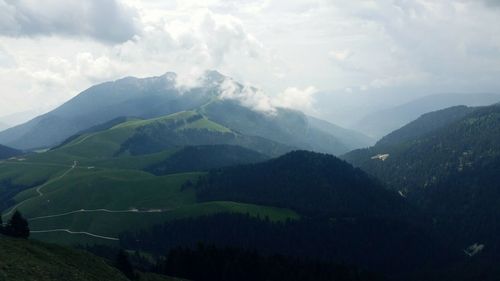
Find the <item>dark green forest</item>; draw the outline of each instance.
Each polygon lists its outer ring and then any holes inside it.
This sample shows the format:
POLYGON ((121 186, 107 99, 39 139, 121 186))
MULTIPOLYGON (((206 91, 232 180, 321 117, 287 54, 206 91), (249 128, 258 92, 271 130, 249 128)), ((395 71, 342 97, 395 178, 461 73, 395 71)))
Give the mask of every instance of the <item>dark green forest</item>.
POLYGON ((331 155, 302 151, 295 151, 278 158, 262 163, 232 167, 211 171, 207 177, 202 177, 196 184, 198 200, 202 201, 225 200, 252 203, 289 208, 310 216, 320 215, 345 217, 354 216, 379 216, 394 217, 410 215, 414 210, 406 204, 404 199, 393 192, 384 189, 383 185, 374 178, 345 162, 331 155))

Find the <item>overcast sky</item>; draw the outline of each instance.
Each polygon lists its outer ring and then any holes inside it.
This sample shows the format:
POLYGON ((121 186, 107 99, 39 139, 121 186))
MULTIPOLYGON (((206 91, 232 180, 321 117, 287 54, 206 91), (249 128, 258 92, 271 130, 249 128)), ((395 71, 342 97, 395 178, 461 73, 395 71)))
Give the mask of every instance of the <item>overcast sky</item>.
POLYGON ((242 82, 253 84, 284 105, 334 119, 347 110, 356 109, 359 104, 383 107, 429 94, 447 92, 500 92, 500 0, 438 0, 393 1, 313 0, 178 0, 0 0, 0 116, 22 111, 48 109, 60 104, 93 84, 126 76, 147 77, 174 71, 186 79, 206 69, 215 69, 242 82))

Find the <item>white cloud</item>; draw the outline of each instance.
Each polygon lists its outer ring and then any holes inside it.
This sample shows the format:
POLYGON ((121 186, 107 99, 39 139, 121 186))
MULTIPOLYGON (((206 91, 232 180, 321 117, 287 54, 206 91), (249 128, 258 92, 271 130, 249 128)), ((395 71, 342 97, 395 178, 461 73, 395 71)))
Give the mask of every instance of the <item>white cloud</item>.
POLYGON ((271 114, 275 113, 275 108, 272 104, 271 98, 261 90, 257 88, 247 85, 241 85, 237 83, 232 79, 228 78, 223 81, 220 86, 220 98, 239 101, 241 104, 254 110, 255 110, 271 114))
POLYGON ((206 69, 216 69, 240 82, 257 86, 268 98, 248 90, 253 97, 244 99, 253 107, 268 110, 279 104, 310 111, 340 119, 349 119, 359 109, 366 112, 377 107, 388 106, 423 95, 441 92, 476 92, 497 91, 500 87, 500 23, 499 10, 492 1, 452 0, 435 1, 427 0, 403 1, 398 0, 366 1, 331 0, 243 0, 239 1, 217 0, 202 1, 190 0, 91 0, 87 1, 67 0, 0 0, 0 99, 0 111, 19 111, 36 107, 40 104, 57 105, 93 84, 129 75, 141 77, 159 75, 167 71, 178 72, 178 86, 191 87, 199 82, 195 79, 206 69), (309 85, 314 85, 318 92, 312 91, 309 85))
POLYGON ((85 77, 91 81, 95 83, 107 79, 111 79, 116 76, 118 71, 117 68, 110 59, 106 56, 102 56, 94 58, 93 54, 86 52, 77 54, 76 60, 76 71, 81 77, 85 77))
POLYGON ((314 113, 315 109, 314 110, 315 96, 319 91, 313 86, 306 87, 308 88, 301 89, 294 87, 290 87, 286 89, 273 100, 273 104, 276 106, 290 108, 300 110, 309 113, 314 113))
POLYGON ((88 0, 84 1, 76 0, 46 0, 42 1, 30 0, 0 0, 0 34, 8 36, 26 36, 49 35, 78 36, 88 36, 106 42, 122 42, 131 38, 139 31, 136 20, 136 11, 114 0, 88 0))
POLYGON ((226 58, 236 53, 240 56, 255 59, 262 55, 264 51, 262 44, 251 35, 245 31, 241 22, 233 16, 216 14, 206 9, 197 9, 188 13, 180 12, 173 15, 166 14, 157 21, 146 26, 142 34, 122 45, 116 47, 116 52, 120 58, 136 62, 142 60, 154 59, 173 64, 199 68, 212 69, 222 67, 227 62, 226 58))
POLYGON ((298 110, 312 114, 316 113, 314 108, 315 96, 319 91, 313 86, 311 86, 301 89, 294 87, 290 87, 286 89, 278 95, 272 96, 264 92, 263 90, 248 84, 242 85, 230 78, 225 78, 219 86, 220 90, 220 94, 219 98, 223 99, 236 100, 241 104, 254 110, 273 115, 278 107, 298 110))

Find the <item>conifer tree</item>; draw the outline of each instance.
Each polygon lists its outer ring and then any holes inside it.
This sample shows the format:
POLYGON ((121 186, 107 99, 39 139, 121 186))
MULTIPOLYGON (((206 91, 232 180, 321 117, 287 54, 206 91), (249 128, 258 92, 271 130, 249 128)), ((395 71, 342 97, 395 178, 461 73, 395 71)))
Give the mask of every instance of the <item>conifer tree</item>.
POLYGON ((30 232, 27 220, 22 216, 20 212, 16 210, 12 217, 10 219, 6 226, 4 228, 4 234, 8 235, 9 236, 21 238, 28 238, 30 234, 30 232))
POLYGON ((128 278, 132 280, 136 279, 136 275, 135 275, 133 267, 129 260, 127 253, 123 250, 120 250, 117 256, 116 261, 116 267, 128 278))

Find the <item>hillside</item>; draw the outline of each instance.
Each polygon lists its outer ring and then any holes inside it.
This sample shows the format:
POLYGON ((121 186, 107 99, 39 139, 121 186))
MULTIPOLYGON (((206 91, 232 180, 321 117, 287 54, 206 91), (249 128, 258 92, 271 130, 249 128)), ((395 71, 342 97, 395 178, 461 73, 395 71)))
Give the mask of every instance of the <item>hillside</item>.
POLYGON ((197 184, 198 199, 202 201, 221 200, 226 200, 284 207, 295 210, 300 213, 311 215, 349 216, 370 215, 374 216, 381 215, 389 216, 406 213, 408 210, 403 199, 396 194, 386 190, 375 180, 360 170, 330 155, 301 151, 295 151, 278 158, 262 163, 226 168, 211 172, 197 184))
POLYGON ((182 94, 175 86, 176 75, 172 73, 167 73, 161 76, 141 79, 129 77, 112 82, 108 82, 91 87, 59 107, 28 122, 9 129, 0 134, 0 142, 10 144, 17 148, 30 149, 57 145, 65 139, 85 129, 108 121, 121 116, 133 116, 145 118, 149 118, 177 112, 198 106, 208 101, 211 96, 211 89, 198 88, 182 94))
POLYGON ((96 158, 109 157, 124 155, 136 155, 149 154, 177 147, 203 145, 217 145, 221 144, 236 145, 251 149, 263 154, 272 156, 279 155, 291 150, 291 147, 258 137, 243 135, 215 122, 204 116, 193 111, 185 111, 152 119, 136 119, 118 124, 106 130, 87 133, 69 139, 56 150, 70 154, 96 158))
POLYGON ((405 142, 417 139, 425 135, 448 125, 463 118, 477 108, 472 107, 460 106, 456 106, 424 114, 417 119, 407 124, 401 128, 390 133, 379 140, 376 144, 376 146, 383 146, 396 145, 405 142))
POLYGON ((284 144, 288 146, 337 154, 367 145, 367 138, 360 134, 349 130, 339 128, 327 122, 310 122, 302 112, 277 107, 274 112, 265 112, 253 109, 240 100, 225 97, 227 82, 234 86, 235 96, 242 96, 257 91, 257 89, 245 86, 215 71, 208 71, 199 78, 197 86, 188 88, 177 85, 177 77, 175 73, 167 73, 161 76, 141 79, 129 77, 91 87, 59 107, 26 123, 14 127, 0 133, 0 142, 19 149, 27 150, 57 146, 75 134, 89 133, 89 128, 100 126, 108 122, 112 123, 126 116, 141 119, 149 119, 186 111, 196 111, 227 128, 245 135, 259 137, 284 144), (347 139, 343 135, 350 135, 347 139))
POLYGON ((174 153, 163 161, 154 164, 146 168, 145 170, 157 175, 194 171, 205 171, 213 169, 237 165, 261 162, 268 159, 269 157, 251 150, 239 146, 223 145, 205 145, 201 146, 191 146, 185 147, 174 153))
POLYGON ((33 227, 33 238, 67 244, 115 244, 121 232, 150 226, 156 223, 181 218, 226 212, 235 213, 246 213, 256 216, 267 216, 275 221, 299 217, 295 212, 284 208, 232 201, 217 200, 209 202, 197 202, 194 190, 184 188, 189 183, 194 183, 203 171, 238 164, 254 163, 266 160, 272 155, 282 154, 292 149, 283 145, 258 137, 243 135, 217 123, 194 111, 185 111, 152 119, 119 118, 84 131, 70 138, 57 147, 45 152, 29 154, 24 159, 13 159, 0 163, 0 193, 5 220, 16 208, 24 213, 33 227))
POLYGON ((428 186, 455 171, 459 172, 473 167, 476 163, 493 160, 500 154, 500 148, 496 141, 500 136, 498 115, 500 111, 500 106, 494 106, 474 108, 460 107, 455 107, 427 114, 383 138, 373 147, 354 151, 342 156, 348 161, 380 177, 393 187, 402 186, 406 187, 410 193, 428 186), (388 154, 388 158, 384 162, 371 157, 381 154, 388 154))
POLYGON ((212 202, 216 200, 231 201, 290 209, 300 215, 299 219, 275 220, 241 214, 223 213, 171 220, 155 226, 125 233, 120 236, 120 242, 123 247, 155 253, 167 252, 174 247, 193 247, 200 241, 220 247, 234 247, 257 251, 267 255, 280 254, 295 257, 316 259, 356 265, 369 270, 387 273, 403 272, 432 264, 439 265, 446 259, 453 260, 460 256, 457 252, 449 251, 442 239, 423 227, 427 219, 400 196, 386 189, 370 176, 333 156, 305 151, 296 151, 265 162, 213 170, 185 189, 195 191, 198 202, 212 202), (400 248, 405 248, 405 259, 401 258, 400 248))
POLYGON ((259 162, 270 157, 242 146, 254 146, 258 149, 272 148, 268 153, 275 153, 275 148, 285 147, 257 137, 247 137, 230 130, 194 112, 182 112, 173 115, 152 119, 127 119, 123 123, 101 126, 70 139, 58 148, 45 152, 31 154, 22 159, 12 159, 0 163, 0 192, 4 221, 11 215, 14 208, 20 210, 30 221, 34 238, 65 244, 115 244, 121 232, 133 229, 138 229, 169 220, 224 212, 237 213, 248 213, 254 216, 267 216, 274 220, 280 220, 299 217, 294 211, 276 207, 219 200, 212 202, 197 203, 194 191, 185 188, 186 183, 193 183, 203 174, 198 172, 229 165, 259 162), (142 154, 140 144, 149 144, 148 154, 142 154), (130 140, 139 135, 144 140, 136 144, 130 140), (232 145, 219 145, 228 143, 232 145))
POLYGON ((48 281, 60 280, 75 281, 100 281, 104 280, 115 281, 122 280, 124 281, 129 280, 116 269, 110 266, 102 259, 88 253, 63 247, 39 242, 7 238, 0 235, 0 280, 11 281, 23 281, 27 280, 48 281))
POLYGON ((351 127, 374 138, 378 139, 414 120, 423 114, 434 111, 460 105, 473 106, 481 106, 494 104, 500 101, 500 94, 485 93, 469 94, 439 94, 426 96, 404 104, 391 108, 372 113, 364 117, 351 127))
POLYGON ((22 154, 22 151, 5 146, 4 146, 0 144, 0 160, 5 159, 11 158, 12 157, 17 156, 22 154))
POLYGON ((213 120, 229 128, 247 135, 258 136, 294 147, 309 150, 337 155, 344 153, 353 149, 368 146, 373 142, 370 139, 360 133, 342 128, 322 120, 309 117, 299 111, 282 108, 276 108, 276 112, 272 114, 264 114, 250 109, 239 104, 238 102, 230 100, 215 100, 201 107, 198 111, 213 120))
MULTIPOLYGON (((29 220, 32 231, 32 237, 43 240, 65 244, 115 244, 120 233, 130 230, 148 227, 156 223, 177 218, 191 217, 222 212, 248 213, 254 215, 266 216, 278 220, 297 217, 295 212, 280 208, 224 201, 197 203, 194 192, 184 187, 185 181, 195 182, 201 173, 174 174, 158 177, 145 172, 112 168, 61 167, 54 177, 45 183, 17 194, 14 198, 16 209, 20 210, 29 220)), ((5 221, 13 211, 11 207, 3 212, 5 221)))
POLYGON ((475 243, 486 245, 485 255, 495 255, 500 246, 496 238, 500 233, 500 227, 498 223, 500 216, 498 209, 500 194, 498 174, 500 167, 500 105, 472 109, 463 107, 450 109, 428 114, 388 136, 386 140, 368 149, 354 151, 345 155, 345 159, 383 180, 390 187, 420 206, 427 212, 436 218, 435 226, 444 232, 449 233, 449 239, 464 248, 475 243), (432 124, 425 134, 418 136, 402 137, 419 125, 432 124), (371 158, 382 154, 388 155, 385 160, 371 158), (444 115, 452 116, 448 123, 441 119, 444 115), (431 130, 437 123, 444 126, 431 130), (397 138, 402 141, 397 143, 397 138))

